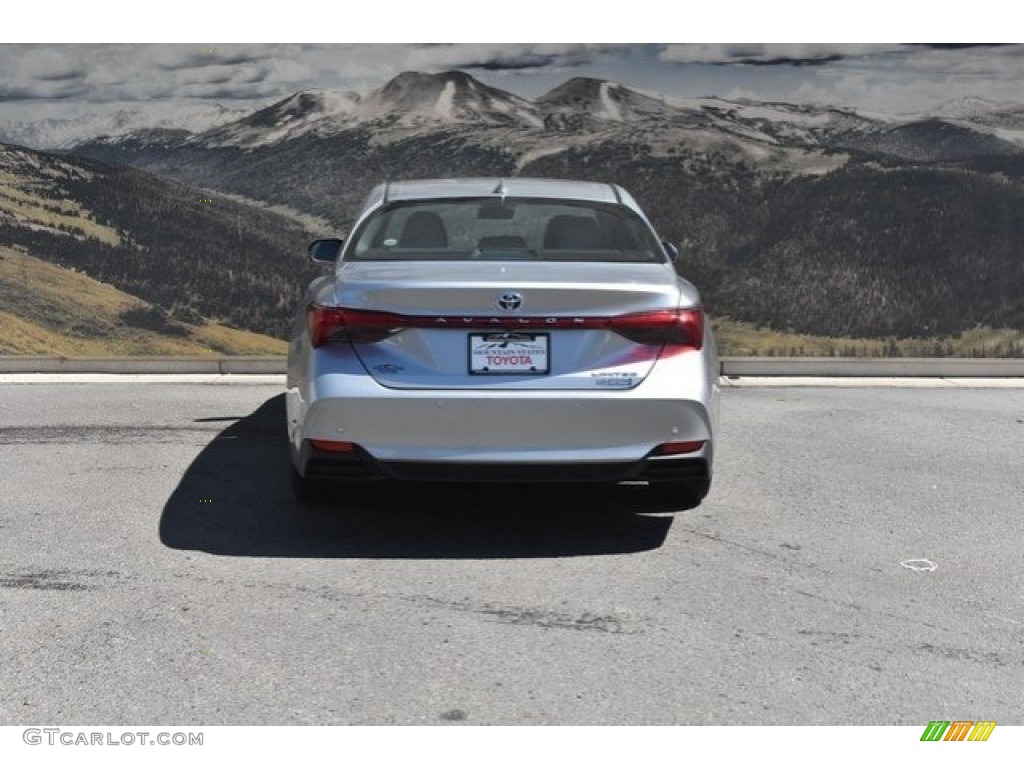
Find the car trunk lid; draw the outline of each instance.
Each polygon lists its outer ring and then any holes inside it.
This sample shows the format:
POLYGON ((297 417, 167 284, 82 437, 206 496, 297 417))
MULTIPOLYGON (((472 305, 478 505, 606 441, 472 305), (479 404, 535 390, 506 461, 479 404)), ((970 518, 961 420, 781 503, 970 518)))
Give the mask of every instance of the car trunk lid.
POLYGON ((673 319, 662 315, 697 304, 696 292, 676 275, 669 264, 486 262, 350 262, 339 266, 333 300, 342 309, 338 323, 351 326, 346 335, 369 374, 381 385, 396 388, 436 388, 585 389, 634 387, 644 379, 667 344, 658 342, 660 325, 673 319))

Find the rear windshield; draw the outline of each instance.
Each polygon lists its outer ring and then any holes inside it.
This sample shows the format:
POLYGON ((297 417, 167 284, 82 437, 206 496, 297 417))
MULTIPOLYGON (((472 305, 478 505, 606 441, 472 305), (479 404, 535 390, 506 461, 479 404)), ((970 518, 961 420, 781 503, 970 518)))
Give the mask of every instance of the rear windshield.
POLYGON ((434 201, 394 205, 371 216, 354 235, 355 242, 345 259, 361 261, 382 260, 469 260, 473 259, 626 262, 662 262, 666 260, 660 245, 644 221, 622 207, 528 199, 475 199, 434 201))

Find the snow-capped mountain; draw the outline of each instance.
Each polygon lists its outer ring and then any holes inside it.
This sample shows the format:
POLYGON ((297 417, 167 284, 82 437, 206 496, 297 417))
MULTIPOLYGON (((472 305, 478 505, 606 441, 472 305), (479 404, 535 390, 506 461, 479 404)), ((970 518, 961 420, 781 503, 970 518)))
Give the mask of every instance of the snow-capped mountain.
POLYGON ((405 71, 366 97, 356 112, 363 121, 393 120, 403 124, 413 124, 425 121, 436 121, 444 123, 473 123, 487 125, 516 125, 540 128, 543 124, 535 104, 516 95, 487 85, 460 70, 433 74, 405 71))
POLYGON ((556 87, 539 98, 536 103, 542 111, 549 126, 578 126, 584 121, 600 121, 627 122, 655 115, 678 114, 681 110, 666 103, 664 97, 652 96, 611 81, 593 78, 576 77, 556 87))
MULTIPOLYGON (((219 188, 276 204, 304 207, 329 220, 338 215, 337 187, 328 179, 339 174, 400 178, 410 173, 445 176, 460 173, 553 173, 582 157, 597 156, 609 142, 656 165, 676 163, 725 177, 740 169, 769 178, 822 176, 844 166, 854 154, 916 162, 975 162, 987 156, 1014 157, 1024 151, 1024 131, 952 118, 938 119, 925 116, 897 119, 823 106, 702 98, 679 99, 595 78, 574 78, 532 101, 482 83, 464 72, 429 73, 405 72, 363 97, 351 92, 317 90, 300 92, 216 128, 188 134, 143 131, 77 145, 75 151, 97 159, 132 164, 191 183, 219 188), (415 145, 421 148, 413 164, 405 154, 415 145)), ((995 114, 1008 121, 1013 113, 1004 107, 995 114)))
MULTIPOLYGON (((458 145, 442 151, 439 160, 456 152, 481 152, 504 158, 518 173, 541 158, 551 158, 610 140, 642 148, 652 158, 689 158, 701 165, 715 157, 712 169, 741 164, 770 175, 821 175, 845 164, 852 151, 922 163, 972 161, 991 156, 1014 156, 1024 151, 1024 107, 971 100, 948 105, 947 111, 960 117, 866 115, 825 105, 771 103, 715 98, 675 98, 597 78, 573 78, 532 101, 483 83, 462 71, 434 73, 404 72, 364 96, 348 91, 312 90, 299 92, 273 104, 207 130, 188 133, 160 129, 129 131, 75 145, 76 150, 100 159, 131 163, 195 183, 214 184, 226 174, 237 180, 253 175, 246 156, 260 152, 262 167, 279 161, 269 156, 280 152, 288 169, 307 168, 310 173, 323 166, 324 157, 359 152, 366 142, 379 146, 432 136, 433 143, 452 140, 458 145), (223 149, 242 149, 242 157, 216 153, 223 149)), ((434 171, 444 175, 452 171, 441 162, 434 171)))
POLYGON ((354 92, 316 89, 299 92, 244 117, 197 134, 195 139, 209 146, 242 146, 251 147, 275 143, 298 137, 308 132, 345 124, 352 116, 360 101, 360 95, 354 92))
MULTIPOLYGON (((533 101, 485 84, 461 71, 432 74, 405 72, 361 98, 353 92, 303 91, 231 123, 189 137, 191 146, 220 147, 235 146, 249 150, 276 145, 310 135, 323 139, 360 126, 373 126, 375 135, 386 141, 390 130, 445 128, 487 129, 500 126, 541 138, 610 130, 655 131, 664 137, 667 130, 709 130, 730 140, 767 145, 817 147, 829 144, 829 137, 840 133, 870 131, 885 123, 833 108, 731 101, 715 98, 679 99, 595 78, 573 78, 533 101)), ((544 147, 526 149, 546 151, 544 147)))
POLYGON ((329 136, 362 124, 382 124, 403 127, 437 124, 446 125, 514 126, 540 128, 543 122, 534 104, 513 94, 486 85, 463 72, 453 71, 436 74, 405 72, 363 97, 352 91, 313 90, 300 92, 245 117, 193 136, 189 143, 211 147, 234 146, 250 149, 293 140, 306 135, 329 136))
POLYGON ((0 141, 29 146, 66 149, 78 146, 131 144, 135 151, 142 147, 241 148, 248 152, 283 145, 302 138, 326 139, 368 126, 378 141, 398 140, 412 130, 471 130, 483 136, 492 128, 507 129, 521 156, 530 158, 550 154, 557 146, 573 146, 593 135, 625 132, 662 148, 678 145, 697 149, 723 142, 744 157, 776 157, 781 149, 807 151, 862 149, 922 160, 958 157, 953 134, 969 146, 968 157, 991 150, 1002 155, 1024 145, 1024 106, 966 98, 944 105, 937 114, 898 118, 862 114, 833 107, 706 98, 676 98, 602 79, 581 77, 571 79, 532 101, 483 83, 460 70, 437 73, 404 72, 368 94, 320 89, 301 91, 255 111, 230 110, 218 105, 151 105, 68 119, 43 120, 35 123, 0 122, 0 141), (936 120, 959 129, 943 128, 936 120))

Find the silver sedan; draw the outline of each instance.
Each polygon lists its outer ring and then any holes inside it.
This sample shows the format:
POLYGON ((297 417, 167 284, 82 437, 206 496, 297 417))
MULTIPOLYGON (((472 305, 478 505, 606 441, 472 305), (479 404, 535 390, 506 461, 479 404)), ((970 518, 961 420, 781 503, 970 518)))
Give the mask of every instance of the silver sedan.
POLYGON ((685 506, 700 503, 711 485, 718 402, 718 367, 713 337, 696 288, 677 274, 674 247, 662 242, 629 192, 614 184, 522 178, 482 178, 393 182, 373 189, 347 240, 318 240, 309 247, 312 260, 332 268, 310 284, 291 333, 287 382, 287 424, 295 487, 300 498, 319 496, 338 483, 379 480, 502 482, 601 482, 646 481, 685 506))

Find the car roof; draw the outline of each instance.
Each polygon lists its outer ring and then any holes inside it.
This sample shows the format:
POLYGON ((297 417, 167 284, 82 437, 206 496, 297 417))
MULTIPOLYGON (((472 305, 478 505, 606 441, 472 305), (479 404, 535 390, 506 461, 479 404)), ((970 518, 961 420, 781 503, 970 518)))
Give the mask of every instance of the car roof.
POLYGON ((363 214, 382 205, 398 202, 452 198, 471 198, 502 197, 556 199, 624 205, 643 217, 641 209, 629 193, 616 184, 587 181, 521 177, 478 177, 416 180, 387 182, 374 187, 364 205, 363 214))

